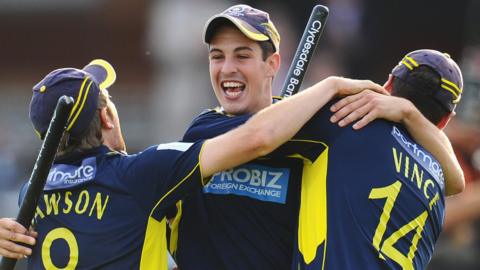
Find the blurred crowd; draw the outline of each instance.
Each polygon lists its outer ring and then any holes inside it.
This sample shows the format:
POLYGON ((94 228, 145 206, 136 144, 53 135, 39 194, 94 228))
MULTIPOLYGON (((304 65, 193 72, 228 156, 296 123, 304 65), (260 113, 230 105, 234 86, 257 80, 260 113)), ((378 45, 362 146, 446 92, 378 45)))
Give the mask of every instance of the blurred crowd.
MULTIPOLYGON (((80 67, 95 58, 105 58, 115 66, 119 77, 111 93, 119 108, 129 151, 136 151, 154 143, 177 140, 194 116, 204 109, 215 106, 215 98, 210 88, 206 48, 201 39, 204 23, 213 14, 221 11, 238 1, 216 0, 139 0, 134 2, 126 0, 67 1, 55 0, 44 0, 42 6, 35 0, 0 0, 0 93, 3 97, 0 101, 0 217, 13 216, 17 213, 16 199, 19 186, 28 177, 41 142, 36 138, 28 120, 27 108, 33 84, 51 69, 66 66, 80 67)), ((262 1, 247 0, 242 2, 268 11, 282 36, 282 69, 274 84, 274 91, 278 92, 312 7, 316 4, 325 4, 331 11, 326 28, 304 84, 304 88, 330 75, 366 78, 382 83, 386 80, 393 61, 413 49, 430 48, 448 52, 462 67, 465 82, 463 100, 457 110, 457 115, 446 131, 462 164, 467 181, 466 191, 461 194, 447 199, 447 211, 444 230, 429 270, 458 269, 480 269, 480 37, 479 24, 480 2, 471 0, 441 1, 396 0, 390 1, 374 0, 262 1)))

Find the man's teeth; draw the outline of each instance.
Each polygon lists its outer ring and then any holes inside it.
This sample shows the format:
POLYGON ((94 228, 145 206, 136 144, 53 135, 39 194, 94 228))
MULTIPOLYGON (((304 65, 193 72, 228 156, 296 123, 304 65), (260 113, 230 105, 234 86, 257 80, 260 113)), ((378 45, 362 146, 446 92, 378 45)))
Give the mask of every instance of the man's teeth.
POLYGON ((236 82, 224 82, 223 85, 223 87, 228 88, 233 88, 242 87, 243 85, 242 83, 236 82))
POLYGON ((222 82, 222 87, 226 96, 230 97, 231 98, 235 98, 241 95, 245 86, 245 84, 240 82, 232 81, 226 81, 222 82))
POLYGON ((236 97, 238 96, 243 92, 239 91, 227 91, 229 90, 225 91, 225 94, 229 97, 236 97))

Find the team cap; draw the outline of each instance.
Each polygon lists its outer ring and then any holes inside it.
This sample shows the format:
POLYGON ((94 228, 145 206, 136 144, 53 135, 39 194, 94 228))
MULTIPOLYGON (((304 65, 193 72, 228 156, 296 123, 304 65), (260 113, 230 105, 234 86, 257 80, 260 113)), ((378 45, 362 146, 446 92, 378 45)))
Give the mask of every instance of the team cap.
POLYGON ((460 101, 463 88, 463 82, 461 70, 454 60, 447 54, 435 50, 427 49, 421 49, 408 53, 392 71, 392 76, 402 79, 407 79, 412 70, 420 66, 425 65, 436 71, 440 76, 440 85, 434 89, 425 89, 426 91, 430 90, 432 93, 434 98, 446 109, 451 112, 453 112, 458 102, 460 101))
POLYGON ((241 5, 236 5, 231 7, 219 14, 215 15, 208 20, 204 29, 204 42, 208 44, 210 41, 214 33, 216 28, 227 20, 234 24, 241 32, 249 38, 256 41, 270 41, 273 45, 276 52, 279 52, 280 36, 272 21, 270 19, 268 13, 243 4, 241 5))
POLYGON ((30 111, 29 115, 35 130, 38 136, 43 139, 48 127, 58 100, 61 96, 66 95, 74 98, 75 102, 69 116, 67 124, 67 130, 73 138, 77 138, 81 137, 90 124, 98 107, 98 99, 100 91, 110 87, 114 82, 116 78, 116 74, 113 68, 107 61, 100 59, 95 59, 82 69, 70 68, 65 68, 57 69, 51 72, 33 87, 33 94, 30 105, 30 111))

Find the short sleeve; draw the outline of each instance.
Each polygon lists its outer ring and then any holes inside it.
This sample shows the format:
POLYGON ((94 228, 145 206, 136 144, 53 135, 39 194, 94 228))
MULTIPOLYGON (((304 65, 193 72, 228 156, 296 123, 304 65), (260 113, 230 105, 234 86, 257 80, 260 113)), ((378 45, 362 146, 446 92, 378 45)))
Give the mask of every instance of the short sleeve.
POLYGON ((190 189, 202 187, 202 179, 199 162, 199 157, 201 149, 203 145, 203 140, 196 143, 185 143, 179 142, 156 145, 148 148, 144 151, 137 154, 125 157, 120 166, 123 175, 122 181, 128 191, 133 194, 142 205, 149 211, 156 207, 157 209, 173 205, 178 200, 185 196, 190 189))

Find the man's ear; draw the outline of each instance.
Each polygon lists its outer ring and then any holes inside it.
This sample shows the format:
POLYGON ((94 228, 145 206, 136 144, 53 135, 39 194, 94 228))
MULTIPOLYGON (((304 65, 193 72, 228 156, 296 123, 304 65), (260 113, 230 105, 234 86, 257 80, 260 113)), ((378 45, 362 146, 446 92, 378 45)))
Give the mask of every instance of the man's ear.
POLYGON ((102 128, 109 129, 115 128, 114 127, 113 120, 110 116, 111 114, 107 111, 109 110, 108 107, 104 107, 99 110, 99 114, 102 126, 102 128))
POLYGON ((389 93, 391 93, 393 88, 393 84, 394 78, 392 74, 389 74, 388 80, 387 80, 383 86, 389 93))
POLYGON ((440 129, 444 129, 444 128, 448 123, 452 117, 454 117, 456 113, 454 111, 452 112, 447 115, 443 117, 437 125, 438 128, 440 129))
POLYGON ((275 77, 280 67, 281 59, 280 54, 277 52, 275 52, 266 59, 267 67, 268 68, 267 72, 267 76, 271 77, 275 77))

